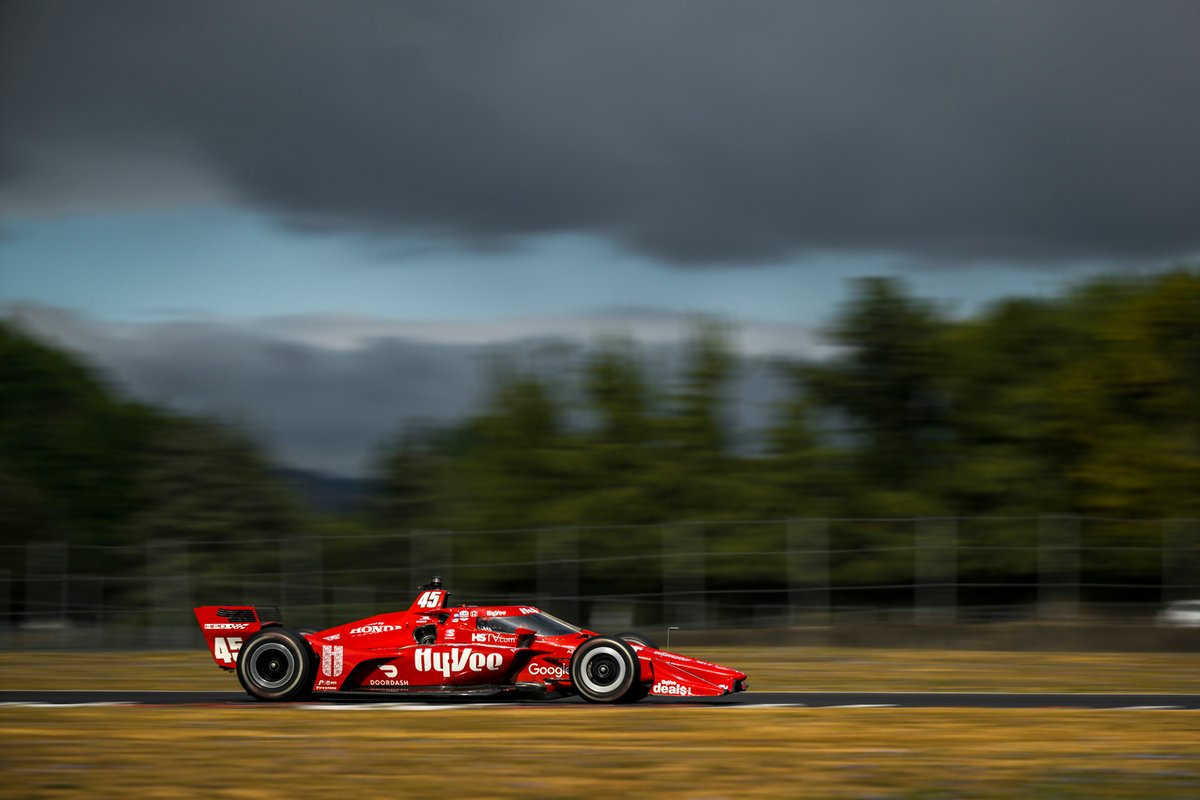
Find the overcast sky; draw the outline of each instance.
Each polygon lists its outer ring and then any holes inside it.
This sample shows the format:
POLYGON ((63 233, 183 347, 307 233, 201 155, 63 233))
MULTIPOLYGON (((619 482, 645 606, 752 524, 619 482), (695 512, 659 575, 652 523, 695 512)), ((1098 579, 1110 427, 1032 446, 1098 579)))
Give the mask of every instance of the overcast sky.
MULTIPOLYGON (((199 353, 160 326, 178 323, 305 348, 326 348, 336 327, 343 356, 412 342, 459 348, 546 335, 588 336, 609 325, 639 336, 698 310, 744 325, 746 346, 811 353, 816 331, 845 295, 847 278, 894 274, 961 313, 1002 295, 1051 293, 1083 275, 1195 261, 1200 250, 1200 3, 1190 0, 707 2, 696 0, 617 2, 72 2, 12 0, 0 5, 0 300, 57 320, 73 319, 146 342, 144 354, 200 371, 199 353)), ((181 405, 223 404, 255 417, 269 393, 252 383, 225 386, 222 401, 175 397, 181 405)), ((444 372, 419 372, 433 357, 404 364, 436 399, 444 372)), ((330 398, 323 413, 370 414, 360 398, 340 408, 330 398)), ((137 375, 122 358, 109 348, 110 369, 137 375)), ((285 371, 287 350, 259 355, 285 371)))

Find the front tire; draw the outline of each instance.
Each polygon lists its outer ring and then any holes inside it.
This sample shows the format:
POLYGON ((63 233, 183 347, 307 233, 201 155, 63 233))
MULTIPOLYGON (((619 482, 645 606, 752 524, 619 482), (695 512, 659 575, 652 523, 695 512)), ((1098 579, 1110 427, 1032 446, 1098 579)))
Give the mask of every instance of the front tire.
POLYGON ((247 693, 259 700, 268 701, 287 701, 306 695, 313 686, 315 658, 306 640, 295 632, 279 627, 270 627, 252 635, 242 647, 238 656, 236 671, 239 681, 247 693))
POLYGON ((616 638, 622 639, 627 642, 637 644, 654 649, 662 649, 654 641, 639 633, 635 632, 618 633, 616 638))
POLYGON ((596 703, 609 703, 618 702, 635 692, 639 685, 640 667, 636 653, 629 644, 619 638, 598 637, 588 640, 578 647, 572 656, 569 666, 569 672, 574 688, 586 701, 596 703))

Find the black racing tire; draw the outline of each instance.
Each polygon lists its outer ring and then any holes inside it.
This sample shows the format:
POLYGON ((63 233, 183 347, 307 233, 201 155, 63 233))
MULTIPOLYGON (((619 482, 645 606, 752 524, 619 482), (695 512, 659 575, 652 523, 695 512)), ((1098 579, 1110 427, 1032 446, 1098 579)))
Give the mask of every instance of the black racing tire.
POLYGON ((661 649, 655 641, 637 632, 626 632, 615 635, 616 637, 630 643, 634 643, 654 649, 661 649))
POLYGON ((640 674, 639 660, 633 648, 624 640, 610 637, 596 637, 586 641, 576 649, 569 664, 569 674, 574 688, 586 701, 596 703, 613 703, 638 690, 640 674))
POLYGON ((237 659, 236 674, 242 686, 249 695, 261 701, 288 701, 305 696, 311 691, 315 676, 316 659, 310 646, 301 635, 283 627, 270 627, 253 634, 242 646, 237 659))
POLYGON ((627 704, 639 702, 643 700, 650 694, 651 688, 651 684, 639 684, 632 687, 630 691, 617 701, 620 704, 627 704))

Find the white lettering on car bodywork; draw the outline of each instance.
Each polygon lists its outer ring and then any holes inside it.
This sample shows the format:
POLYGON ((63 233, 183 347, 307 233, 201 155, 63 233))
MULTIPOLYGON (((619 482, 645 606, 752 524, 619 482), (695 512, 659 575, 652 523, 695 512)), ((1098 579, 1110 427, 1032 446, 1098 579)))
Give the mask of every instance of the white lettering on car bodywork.
POLYGON ((366 686, 399 687, 405 687, 409 685, 408 681, 404 679, 398 679, 398 666, 387 664, 378 666, 379 671, 384 675, 384 678, 373 678, 366 681, 366 686))
POLYGON ((568 676, 568 671, 564 666, 543 663, 543 664, 534 663, 529 666, 528 672, 532 675, 546 678, 548 680, 565 680, 568 676))
POLYGON ((692 693, 690 687, 669 679, 665 679, 653 684, 651 691, 653 694, 678 696, 690 696, 692 693))
POLYGON ((344 660, 343 647, 338 645, 322 645, 322 674, 331 677, 336 677, 342 674, 344 667, 344 660))
POLYGON ((219 659, 226 664, 231 664, 236 662, 239 650, 243 641, 242 637, 215 637, 213 645, 213 653, 215 658, 219 659))
POLYGON ((438 608, 441 604, 444 592, 436 590, 430 590, 423 593, 418 599, 416 603, 416 607, 431 609, 438 608))
POLYGON ((361 635, 376 634, 400 630, 401 627, 382 622, 370 622, 349 631, 350 635, 361 635))
POLYGON ((508 634, 496 632, 473 632, 471 637, 473 642, 478 643, 485 643, 511 646, 516 644, 517 637, 513 634, 508 634))
POLYGON ((440 672, 446 679, 453 674, 468 671, 473 672, 494 671, 499 670, 503 663, 503 656, 499 653, 479 653, 468 647, 449 650, 435 650, 427 648, 418 648, 415 653, 414 660, 417 672, 440 672))

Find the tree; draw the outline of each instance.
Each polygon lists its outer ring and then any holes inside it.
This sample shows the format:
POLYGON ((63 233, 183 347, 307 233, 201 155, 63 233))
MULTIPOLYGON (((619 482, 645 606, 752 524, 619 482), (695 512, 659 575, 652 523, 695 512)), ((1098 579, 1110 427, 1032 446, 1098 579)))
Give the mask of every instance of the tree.
POLYGON ((859 281, 849 302, 842 308, 829 332, 832 342, 842 350, 839 356, 804 371, 803 379, 814 402, 844 422, 843 438, 849 439, 857 453, 857 469, 871 488, 886 491, 919 491, 923 480, 937 469, 945 449, 945 398, 940 383, 945 355, 943 338, 947 325, 930 305, 909 296, 899 282, 891 279, 873 278, 859 281))
POLYGON ((130 514, 139 456, 159 421, 156 413, 145 407, 116 400, 96 376, 75 359, 28 336, 13 327, 0 323, 0 517, 5 539, 13 543, 37 540, 96 542, 106 540, 130 514))

